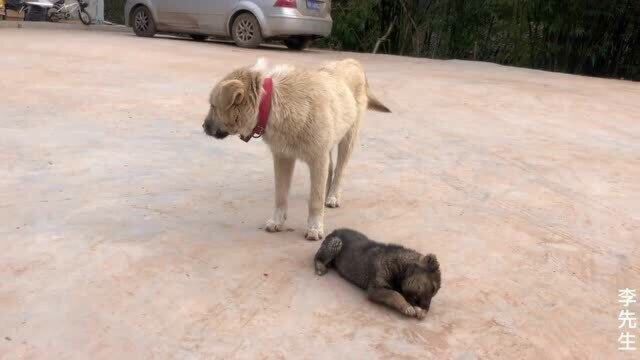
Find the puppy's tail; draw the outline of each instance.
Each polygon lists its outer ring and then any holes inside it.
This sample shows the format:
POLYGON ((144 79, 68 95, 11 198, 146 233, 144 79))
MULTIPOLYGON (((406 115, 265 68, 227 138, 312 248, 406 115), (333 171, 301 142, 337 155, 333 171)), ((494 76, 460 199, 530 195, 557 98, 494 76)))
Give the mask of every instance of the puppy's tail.
POLYGON ((366 90, 368 101, 368 109, 381 112, 387 113, 391 113, 391 110, 387 107, 379 100, 373 95, 371 91, 367 80, 366 85, 366 90))

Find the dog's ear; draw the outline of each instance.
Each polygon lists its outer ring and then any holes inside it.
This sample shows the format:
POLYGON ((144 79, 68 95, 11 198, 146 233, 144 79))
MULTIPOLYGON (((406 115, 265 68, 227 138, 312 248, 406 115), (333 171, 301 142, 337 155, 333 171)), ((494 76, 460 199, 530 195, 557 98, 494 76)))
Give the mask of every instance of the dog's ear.
POLYGON ((435 255, 433 254, 426 254, 428 255, 424 256, 420 259, 420 265, 424 268, 429 272, 435 272, 439 271, 439 263, 435 255))
POLYGON ((269 65, 267 60, 263 57, 259 57, 256 62, 251 68, 252 71, 259 72, 263 72, 267 70, 269 65))
POLYGON ((221 84, 221 94, 223 106, 228 110, 231 106, 240 104, 244 99, 244 93, 245 91, 243 83, 239 80, 234 79, 225 81, 221 84))

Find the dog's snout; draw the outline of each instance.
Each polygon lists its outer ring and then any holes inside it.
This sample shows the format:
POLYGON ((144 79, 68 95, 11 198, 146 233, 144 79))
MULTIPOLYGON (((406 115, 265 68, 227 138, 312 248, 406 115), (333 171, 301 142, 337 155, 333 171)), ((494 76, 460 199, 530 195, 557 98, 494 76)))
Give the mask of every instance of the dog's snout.
POLYGON ((427 312, 429 311, 431 302, 431 298, 424 300, 418 305, 427 312))
POLYGON ((223 131, 215 126, 210 122, 208 121, 204 121, 202 125, 204 131, 207 135, 212 136, 218 139, 222 139, 226 138, 229 134, 228 132, 223 131))
POLYGON ((211 128, 210 124, 205 121, 202 125, 204 132, 208 134, 209 135, 211 135, 211 128))
POLYGON ((223 139, 229 135, 229 133, 222 131, 218 129, 213 136, 218 139, 223 139))

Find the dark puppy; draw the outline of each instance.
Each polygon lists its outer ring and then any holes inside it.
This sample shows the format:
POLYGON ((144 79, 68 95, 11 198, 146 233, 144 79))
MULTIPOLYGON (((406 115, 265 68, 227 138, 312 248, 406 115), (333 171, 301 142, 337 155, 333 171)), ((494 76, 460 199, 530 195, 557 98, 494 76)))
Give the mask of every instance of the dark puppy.
POLYGON ((317 275, 323 275, 327 273, 329 267, 335 267, 341 276, 358 286, 368 291, 368 298, 372 301, 386 305, 399 311, 405 315, 422 319, 429 309, 432 297, 437 293, 441 284, 441 275, 438 262, 435 255, 431 254, 424 256, 415 251, 394 244, 382 244, 368 239, 366 235, 350 229, 337 229, 327 236, 315 256, 315 266, 317 275))

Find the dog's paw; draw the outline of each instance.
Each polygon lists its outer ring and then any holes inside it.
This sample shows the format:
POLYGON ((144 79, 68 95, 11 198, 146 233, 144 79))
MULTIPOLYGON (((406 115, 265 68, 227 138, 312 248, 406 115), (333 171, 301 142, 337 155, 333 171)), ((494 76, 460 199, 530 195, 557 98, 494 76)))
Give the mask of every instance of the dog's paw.
POLYGON ((272 219, 271 219, 267 221, 265 225, 265 230, 268 232, 278 232, 283 230, 284 229, 284 225, 283 223, 279 223, 275 221, 272 219))
POLYGON ((340 204, 338 197, 334 195, 329 195, 331 196, 328 196, 325 202, 326 207, 331 208, 337 208, 341 205, 340 204))
POLYGON ((316 274, 320 276, 321 276, 325 275, 328 271, 328 268, 323 264, 319 262, 316 262, 315 264, 316 274))
POLYGON ((407 316, 412 317, 419 319, 423 319, 426 315, 427 313, 428 312, 417 306, 407 306, 402 312, 402 313, 407 316))
POLYGON ((416 306, 415 308, 414 306, 415 312, 416 312, 415 317, 420 320, 424 319, 426 317, 427 311, 421 308, 416 306))
POLYGON ((405 315, 411 317, 416 317, 416 308, 412 306, 408 306, 401 312, 405 315))
POLYGON ((268 232, 278 232, 284 230, 284 224, 287 218, 286 209, 280 208, 275 208, 272 218, 267 221, 265 225, 265 230, 268 232))
POLYGON ((315 241, 320 240, 324 237, 323 230, 320 228, 309 228, 306 233, 305 236, 306 240, 315 241))

